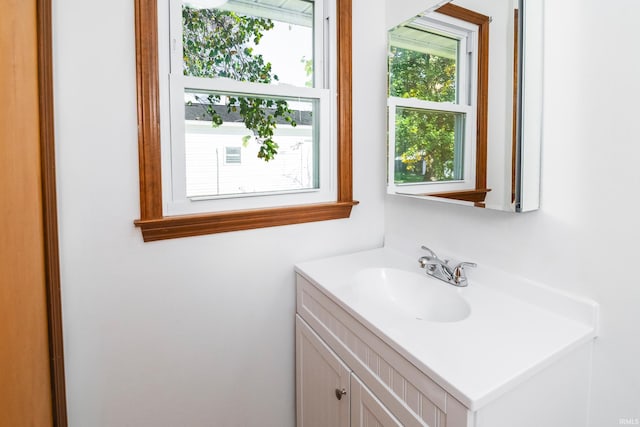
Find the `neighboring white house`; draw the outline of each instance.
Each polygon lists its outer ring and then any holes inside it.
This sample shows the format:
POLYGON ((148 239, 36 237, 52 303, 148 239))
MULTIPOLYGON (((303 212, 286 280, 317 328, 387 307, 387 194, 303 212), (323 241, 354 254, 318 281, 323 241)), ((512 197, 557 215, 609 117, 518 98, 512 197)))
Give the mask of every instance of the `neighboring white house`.
POLYGON ((225 123, 218 127, 213 127, 210 120, 203 115, 197 115, 188 109, 185 124, 185 149, 187 197, 194 198, 205 198, 211 196, 216 196, 312 189, 317 187, 317 180, 312 129, 308 111, 295 127, 284 123, 277 123, 274 139, 279 146, 278 152, 274 159, 267 162, 258 157, 259 145, 239 117, 234 119, 227 114, 221 114, 225 123), (251 136, 247 143, 243 143, 247 136, 251 136))

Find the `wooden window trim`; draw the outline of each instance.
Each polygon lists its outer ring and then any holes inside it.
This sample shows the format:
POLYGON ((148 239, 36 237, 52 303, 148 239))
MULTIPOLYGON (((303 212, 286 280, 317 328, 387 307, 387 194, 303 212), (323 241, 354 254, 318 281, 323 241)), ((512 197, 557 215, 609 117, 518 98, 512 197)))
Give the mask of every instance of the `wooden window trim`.
POLYGON ((163 216, 161 160, 157 5, 157 0, 135 0, 136 53, 140 195, 140 218, 133 223, 141 229, 144 241, 150 241, 309 222, 348 218, 354 205, 359 203, 353 199, 352 189, 352 0, 336 0, 337 32, 337 65, 338 69, 337 102, 337 198, 335 202, 250 210, 228 211, 193 215, 163 216))
POLYGON ((483 207, 487 192, 491 191, 487 186, 487 181, 488 103, 489 45, 489 31, 490 17, 453 4, 449 3, 439 8, 435 12, 478 25, 478 59, 477 100, 476 150, 476 181, 474 190, 463 190, 444 193, 437 193, 427 194, 430 196, 448 198, 473 202, 478 206, 483 207))
POLYGON ((475 207, 486 207, 484 202, 487 193, 491 191, 491 189, 485 189, 479 189, 463 190, 448 192, 440 192, 436 193, 422 194, 422 196, 437 197, 450 199, 471 202, 473 202, 475 207))

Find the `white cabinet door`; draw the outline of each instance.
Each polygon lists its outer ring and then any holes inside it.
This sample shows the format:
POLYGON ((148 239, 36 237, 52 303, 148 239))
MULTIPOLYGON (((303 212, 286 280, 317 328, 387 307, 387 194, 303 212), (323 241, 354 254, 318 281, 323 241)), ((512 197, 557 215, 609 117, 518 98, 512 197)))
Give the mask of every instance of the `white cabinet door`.
POLYGON ((297 427, 349 427, 350 371, 347 367, 335 354, 311 329, 303 320, 296 316, 296 361, 297 427))
POLYGON ((402 425, 383 405, 356 376, 352 374, 351 377, 351 427, 402 427, 402 425))

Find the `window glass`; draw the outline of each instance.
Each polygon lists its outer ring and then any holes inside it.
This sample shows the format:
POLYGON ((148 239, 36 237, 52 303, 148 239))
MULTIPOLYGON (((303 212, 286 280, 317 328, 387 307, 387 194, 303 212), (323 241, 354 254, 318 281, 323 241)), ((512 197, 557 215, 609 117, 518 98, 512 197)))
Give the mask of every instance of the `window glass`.
POLYGON ((271 2, 238 2, 230 1, 219 7, 206 9, 193 7, 189 1, 184 2, 182 9, 183 55, 183 71, 185 76, 206 77, 219 77, 242 81, 270 84, 283 84, 313 87, 314 74, 313 65, 314 54, 313 13, 313 2, 301 0, 286 0, 286 5, 281 8, 271 2))
POLYGON ((225 147, 225 163, 228 164, 240 164, 241 162, 241 147, 225 147))
POLYGON ((390 96, 405 98, 414 98, 427 101, 440 102, 457 102, 458 60, 459 40, 412 27, 399 27, 390 32, 389 81, 390 96))
POLYGON ((464 113, 443 112, 409 108, 397 107, 395 123, 396 129, 395 162, 395 174, 394 179, 396 184, 459 180, 463 179, 464 131, 464 123, 465 117, 464 113))
POLYGON ((255 97, 243 97, 215 93, 187 92, 185 99, 185 128, 186 196, 201 198, 211 196, 248 195, 252 193, 283 192, 318 188, 318 127, 314 119, 314 107, 318 102, 310 100, 255 97), (235 145, 238 151, 236 165, 224 160, 230 158, 224 148, 235 145), (261 152, 268 143, 276 153, 270 161, 265 161, 261 152), (286 116, 275 117, 274 111, 282 106, 279 101, 288 105, 288 112, 286 116), (260 109, 254 114, 241 115, 243 108, 254 108, 257 104, 260 109), (277 124, 272 133, 267 123, 277 124), (263 134, 259 134, 266 129, 270 130, 263 134), (239 166, 240 156, 244 159, 239 166))

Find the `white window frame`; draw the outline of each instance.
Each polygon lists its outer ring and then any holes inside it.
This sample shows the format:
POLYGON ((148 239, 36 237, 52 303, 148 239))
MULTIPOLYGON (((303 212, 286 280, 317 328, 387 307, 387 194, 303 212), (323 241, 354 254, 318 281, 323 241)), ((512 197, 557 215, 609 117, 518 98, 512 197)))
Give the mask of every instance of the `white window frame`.
POLYGON ((450 192, 474 189, 476 184, 476 148, 478 68, 478 26, 472 23, 467 22, 435 12, 431 12, 426 16, 422 16, 412 21, 412 26, 459 40, 460 41, 457 62, 457 74, 456 103, 426 101, 412 98, 388 97, 388 178, 387 193, 392 194, 419 195, 450 192), (464 114, 463 178, 459 180, 406 183, 395 183, 396 137, 396 116, 398 108, 409 108, 415 110, 464 114))
POLYGON ((183 75, 182 44, 181 0, 160 0, 158 10, 159 23, 168 21, 169 25, 158 25, 159 31, 160 106, 171 106, 160 110, 163 196, 163 215, 168 216, 303 205, 335 201, 337 197, 337 159, 336 92, 337 70, 329 64, 335 64, 337 56, 336 20, 329 18, 335 16, 335 0, 307 0, 314 3, 314 88, 289 85, 265 84, 237 81, 225 78, 203 78, 183 75), (207 198, 186 196, 185 131, 184 90, 209 92, 245 96, 283 97, 315 102, 317 106, 319 188, 276 192, 213 196, 207 198))

